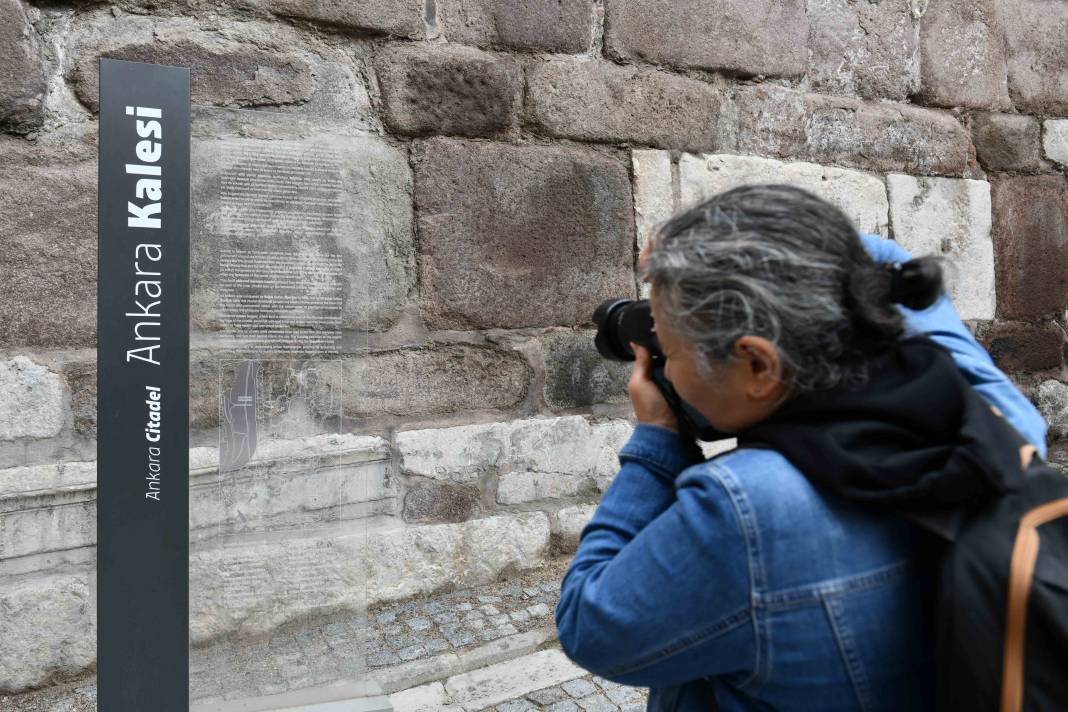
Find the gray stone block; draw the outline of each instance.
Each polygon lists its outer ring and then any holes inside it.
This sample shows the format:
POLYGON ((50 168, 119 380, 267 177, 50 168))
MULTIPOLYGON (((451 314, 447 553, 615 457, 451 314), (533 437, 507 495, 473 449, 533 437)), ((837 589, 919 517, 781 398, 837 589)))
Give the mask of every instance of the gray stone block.
POLYGON ((0 136, 0 196, 0 221, 4 226, 4 247, 0 252, 0 346, 94 346, 96 334, 96 276, 97 260, 96 215, 97 209, 95 148, 83 142, 55 145, 0 136))
POLYGON ((375 65, 382 94, 386 123, 395 132, 408 135, 443 134, 467 136, 494 135, 510 128, 516 115, 522 84, 522 74, 518 63, 506 55, 495 55, 468 47, 445 45, 398 45, 384 48, 375 56, 375 65))
POLYGON ((1017 109, 1024 112, 1062 116, 1068 115, 1068 42, 1064 41, 1068 33, 1068 4, 1043 0, 1014 0, 998 3, 999 16, 1004 25, 1007 59, 1008 88, 1010 97, 1017 109))
POLYGON ((451 0, 438 3, 438 21, 446 38, 451 42, 480 46, 498 46, 526 50, 571 53, 584 52, 590 45, 592 38, 592 4, 584 0, 560 0, 556 2, 516 2, 512 0, 451 0))
POLYGON ((461 522, 471 518, 479 511, 480 494, 476 488, 445 484, 424 487, 417 487, 408 491, 404 499, 403 517, 407 522, 461 522))
POLYGON ((717 90, 711 84, 651 69, 564 57, 556 57, 527 63, 526 120, 547 135, 586 141, 611 142, 621 141, 687 150, 711 150, 719 145, 717 122, 721 100, 717 90))
POLYGON ((623 403, 628 401, 627 388, 632 364, 606 360, 596 349, 593 343, 595 331, 584 331, 576 333, 554 334, 544 339, 545 379, 543 392, 546 403, 552 408, 564 409, 591 405, 597 403, 623 403))
POLYGON ((63 379, 57 374, 23 356, 17 356, 12 359, 0 362, 0 393, 4 394, 0 401, 0 440, 12 440, 22 438, 43 438, 58 435, 64 424, 65 417, 64 386, 63 379))
POLYGON ((803 0, 643 0, 607 0, 605 42, 610 53, 616 57, 747 75, 792 76, 805 72, 809 24, 803 0))
POLYGON ((421 299, 424 319, 430 329, 509 328, 590 323, 593 310, 604 298, 634 296, 633 272, 634 228, 629 178, 625 165, 592 151, 573 147, 517 146, 431 138, 412 149, 415 168, 415 200, 419 227, 421 299))
POLYGON ((990 171, 1041 172, 1048 164, 1042 159, 1042 146, 1041 125, 1037 118, 1022 115, 981 112, 972 116, 971 132, 978 159, 985 169, 990 171))
MULTIPOLYGON (((1009 106, 1006 78, 1006 60, 1005 49, 994 0, 943 0, 928 5, 921 21, 921 86, 918 99, 933 106, 1001 109, 1009 106)), ((1000 9, 1010 3, 998 3, 1000 9)))
POLYGON ((423 38, 426 34, 426 21, 424 16, 425 0, 317 0, 313 3, 306 0, 245 0, 234 3, 268 11, 276 15, 309 20, 320 23, 415 39, 423 38))
POLYGON ((0 0, 0 47, 4 48, 0 61, 0 123, 21 130, 28 130, 40 123, 43 97, 46 91, 46 77, 45 62, 40 41, 30 19, 26 6, 18 0, 0 0))

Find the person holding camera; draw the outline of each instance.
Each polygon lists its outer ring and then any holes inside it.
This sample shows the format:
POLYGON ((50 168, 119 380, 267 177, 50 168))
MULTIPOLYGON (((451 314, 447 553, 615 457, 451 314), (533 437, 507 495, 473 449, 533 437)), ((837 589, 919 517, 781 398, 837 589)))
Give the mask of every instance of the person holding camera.
POLYGON ((650 300, 657 347, 666 359, 663 372, 679 398, 697 410, 717 430, 738 437, 738 448, 705 461, 654 380, 651 349, 632 343, 635 362, 628 388, 638 423, 619 455, 621 469, 602 498, 563 580, 555 618, 562 649, 579 665, 617 683, 650 688, 649 710, 921 710, 934 706, 932 571, 925 563, 926 530, 953 525, 932 512, 931 500, 898 498, 895 485, 947 461, 964 473, 914 488, 927 497, 968 497, 967 466, 988 444, 964 436, 959 392, 972 387, 1044 457, 1046 423, 966 329, 942 289, 938 258, 914 259, 894 242, 859 233, 840 210, 809 192, 786 185, 740 187, 709 199, 667 221, 640 259, 641 277, 652 284, 650 300))

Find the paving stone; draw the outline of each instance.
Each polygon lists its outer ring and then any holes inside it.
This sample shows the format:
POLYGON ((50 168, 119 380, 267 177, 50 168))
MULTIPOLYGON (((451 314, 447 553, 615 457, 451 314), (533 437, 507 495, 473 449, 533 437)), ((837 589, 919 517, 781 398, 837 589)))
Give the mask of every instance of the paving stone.
POLYGON ((1001 322, 994 325, 991 331, 985 335, 984 344, 998 367, 1007 372, 1028 372, 1062 368, 1065 361, 1065 334, 1059 325, 1038 325, 1001 322))
POLYGON ((1035 396, 1036 405, 1049 425, 1049 434, 1055 438, 1068 438, 1068 384, 1051 379, 1042 382, 1037 388, 1035 396))
POLYGON ((479 595, 476 600, 480 603, 485 604, 499 603, 502 600, 500 596, 490 595, 479 595))
POLYGON ((580 712, 581 708, 573 702, 568 700, 555 703, 546 708, 548 712, 580 712))
POLYGON ((1003 2, 998 5, 999 18, 1003 25, 1007 59, 1008 90, 1016 108, 1023 112, 1063 116, 1068 115, 1068 47, 1063 38, 1068 34, 1068 6, 1062 3, 1039 0, 1017 0, 1013 2, 1003 2))
POLYGON ((962 319, 992 319, 995 314, 995 286, 994 249, 991 234, 991 212, 990 185, 984 181, 943 178, 921 178, 891 173, 887 178, 888 195, 895 240, 915 256, 940 255, 948 259, 944 273, 948 292, 962 319))
POLYGON ((518 3, 507 0, 456 0, 438 5, 438 18, 444 34, 450 42, 480 46, 497 46, 527 50, 569 53, 585 52, 592 41, 592 27, 591 4, 583 0, 563 0, 553 3, 518 3))
POLYGON ((389 697, 394 712, 438 712, 449 709, 449 699, 443 685, 439 680, 427 684, 392 693, 389 697))
POLYGON ((406 135, 443 134, 465 136, 495 135, 510 128, 516 115, 522 84, 520 65, 508 55, 498 55, 456 45, 387 45, 375 56, 375 65, 381 89, 386 122, 391 130, 406 135))
POLYGON ((738 119, 737 152, 849 166, 877 171, 892 171, 926 175, 961 175, 968 171, 972 156, 971 140, 963 126, 951 114, 904 104, 862 102, 856 99, 807 93, 772 85, 753 85, 740 88, 737 93, 738 119))
POLYGON ((590 331, 554 333, 544 338, 543 342, 545 375, 543 393, 546 403, 553 409, 566 409, 602 403, 625 403, 628 399, 627 388, 632 364, 611 361, 601 356, 594 345, 595 331, 590 331))
POLYGON ((524 699, 520 699, 498 704, 496 707, 497 712, 525 712, 539 709, 534 704, 524 699))
POLYGON ((397 655, 402 661, 406 661, 425 656, 427 652, 426 648, 422 645, 415 644, 407 646, 398 650, 397 655))
POLYGON ((583 698, 595 694, 598 690, 591 681, 584 679, 578 679, 566 682, 561 685, 564 691, 573 698, 583 698))
POLYGON ((510 613, 510 619, 518 623, 523 623, 530 619, 530 615, 527 611, 523 610, 524 611, 517 611, 510 613))
POLYGON ((605 46, 613 56, 633 60, 730 72, 747 75, 790 76, 804 73, 809 25, 802 0, 664 0, 645 2, 632 2, 625 0, 608 0, 606 7, 605 46))
POLYGON ((5 227, 4 249, 0 253, 0 346, 96 346, 96 217, 97 209, 95 148, 83 142, 53 145, 0 135, 0 196, 0 221, 5 227))
POLYGON ((1006 78, 1006 59, 1001 27, 998 23, 994 0, 943 0, 927 6, 921 21, 921 87, 919 95, 923 102, 937 106, 1003 109, 1010 106, 1006 78))
POLYGON ((567 695, 559 685, 532 692, 527 695, 527 698, 539 705, 547 705, 567 699, 567 695))
POLYGON ((919 65, 918 46, 918 21, 908 0, 856 3, 845 0, 811 0, 807 4, 809 27, 809 55, 807 75, 813 89, 822 93, 856 95, 866 98, 884 98, 904 101, 918 86, 919 65))
POLYGON ((545 604, 535 604, 537 605, 530 606, 525 610, 533 617, 545 616, 549 614, 549 607, 545 604))
POLYGON ((972 115, 972 137, 980 163, 989 171, 1033 172, 1043 171, 1046 165, 1042 158, 1041 126, 1037 118, 1021 115, 981 112, 972 115))
POLYGON ((456 329, 589 324, 594 308, 606 298, 633 295, 633 217, 629 179, 625 165, 590 150, 568 146, 517 146, 439 138, 418 143, 413 151, 420 244, 420 279, 424 320, 431 329, 456 329))
POLYGON ((1068 304, 1068 183, 1063 176, 1037 176, 1033 177, 1001 178, 992 181, 993 233, 995 247, 998 303, 998 317, 1028 319, 1049 315, 1061 316, 1068 304))
POLYGON ((888 227, 888 205, 885 185, 881 179, 859 171, 821 166, 809 163, 785 163, 774 160, 747 156, 721 155, 699 156, 684 154, 680 159, 680 208, 687 208, 711 196, 742 185, 766 183, 788 183, 808 190, 836 205, 851 219, 859 230, 871 233, 886 235, 888 227))
POLYGON ((578 705, 587 712, 618 712, 617 707, 603 695, 599 694, 595 694, 578 700, 578 705))
POLYGON ((597 142, 627 142, 694 151, 718 149, 717 122, 721 101, 719 92, 710 84, 651 69, 573 57, 554 57, 530 62, 526 66, 526 118, 539 132, 558 137, 597 142))
POLYGON ((642 696, 640 691, 636 688, 620 686, 605 688, 605 694, 612 702, 618 705, 623 705, 629 703, 637 703, 641 701, 642 696))
POLYGON ((44 56, 41 41, 31 22, 28 8, 17 0, 0 0, 0 46, 6 48, 0 61, 0 125, 4 124, 19 130, 28 130, 40 124, 42 116, 42 103, 47 81, 44 56))
POLYGON ((450 677, 445 683, 446 691, 458 702, 468 708, 477 709, 501 703, 539 689, 582 676, 586 673, 569 660, 560 650, 553 649, 536 652, 525 656, 450 677))
POLYGON ((1068 167, 1068 119, 1057 119, 1044 121, 1043 146, 1044 152, 1047 157, 1064 167, 1068 167))
POLYGON ((434 343, 425 348, 406 348, 353 357, 345 361, 344 408, 346 416, 353 417, 388 414, 408 416, 419 414, 439 414, 473 410, 514 408, 524 401, 532 374, 531 370, 519 353, 488 346, 453 343, 449 344, 434 343))
POLYGON ((480 607, 480 611, 485 615, 491 616, 499 614, 499 610, 491 604, 487 604, 480 607))
POLYGON ((5 394, 0 404, 0 441, 24 438, 44 438, 59 435, 64 423, 64 390, 62 378, 57 374, 23 356, 17 356, 12 359, 0 361, 0 391, 5 394))

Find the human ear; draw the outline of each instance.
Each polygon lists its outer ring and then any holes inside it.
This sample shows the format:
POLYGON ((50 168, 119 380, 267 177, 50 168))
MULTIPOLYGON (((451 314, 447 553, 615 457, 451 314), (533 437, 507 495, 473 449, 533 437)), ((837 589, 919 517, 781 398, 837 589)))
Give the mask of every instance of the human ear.
POLYGON ((762 337, 749 335, 738 338, 733 347, 734 357, 740 361, 744 368, 745 392, 753 400, 765 400, 778 394, 782 387, 782 364, 778 351, 770 341, 762 337))

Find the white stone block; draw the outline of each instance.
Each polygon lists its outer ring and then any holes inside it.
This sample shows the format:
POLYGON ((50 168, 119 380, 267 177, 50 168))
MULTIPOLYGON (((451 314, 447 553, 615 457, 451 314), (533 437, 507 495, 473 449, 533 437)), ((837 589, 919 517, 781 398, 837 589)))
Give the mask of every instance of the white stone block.
POLYGON ((559 537, 561 544, 570 551, 576 549, 583 529, 592 518, 596 510, 596 505, 580 505, 563 508, 556 512, 552 531, 559 537))
POLYGON ((1051 379, 1039 384, 1036 393, 1036 405, 1049 425, 1050 435, 1061 438, 1068 437, 1068 385, 1056 380, 1051 379))
POLYGON ((859 231, 885 235, 888 227, 888 206, 885 186, 880 178, 864 172, 801 162, 784 162, 764 158, 722 154, 702 155, 684 154, 680 159, 680 209, 685 209, 715 194, 743 185, 770 183, 790 184, 810 191, 834 204, 853 220, 859 231))
POLYGON ((575 495, 587 489, 592 491, 596 486, 593 478, 560 473, 526 472, 527 471, 508 473, 501 475, 498 485, 497 502, 503 504, 519 504, 544 499, 553 499, 575 495))
POLYGON ((586 671, 571 662, 561 650, 553 649, 537 652, 526 656, 450 677, 445 683, 446 692, 468 711, 480 710, 524 695, 539 689, 556 685, 586 675, 586 671))
POLYGON ((990 186, 986 181, 948 178, 915 177, 902 174, 889 174, 887 178, 891 216, 895 240, 917 257, 927 255, 941 255, 948 258, 945 273, 948 292, 962 319, 992 319, 996 312, 994 250, 991 234, 991 209, 990 186))
POLYGON ((1046 157, 1063 166, 1068 167, 1068 119, 1053 119, 1044 122, 1043 141, 1043 146, 1046 157))
POLYGON ((462 712, 462 707, 451 705, 443 684, 439 681, 429 683, 391 694, 389 698, 395 712, 462 712))
POLYGON ((672 187, 671 164, 670 152, 662 150, 641 149, 632 151, 632 161, 634 180, 634 206, 638 245, 640 251, 658 226, 671 217, 675 210, 672 187))
POLYGON ((0 440, 11 440, 19 438, 46 438, 58 435, 64 424, 64 387, 61 377, 24 356, 18 356, 0 363, 0 393, 4 394, 0 402, 0 440))

